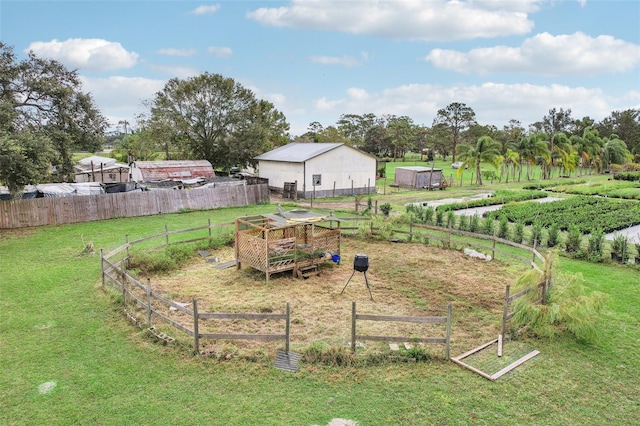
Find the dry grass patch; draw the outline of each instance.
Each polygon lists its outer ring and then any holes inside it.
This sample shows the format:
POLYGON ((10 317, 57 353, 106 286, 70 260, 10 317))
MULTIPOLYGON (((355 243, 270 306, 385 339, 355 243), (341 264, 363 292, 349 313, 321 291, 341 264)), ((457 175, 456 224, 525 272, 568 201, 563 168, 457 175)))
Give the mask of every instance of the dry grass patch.
MULTIPOLYGON (((505 285, 513 283, 516 273, 525 269, 497 261, 488 262, 468 257, 461 252, 421 244, 374 242, 345 238, 342 245, 342 264, 322 264, 320 275, 304 279, 293 278, 290 272, 272 276, 267 283, 263 273, 248 267, 238 270, 234 267, 221 270, 214 269, 217 263, 207 263, 200 257, 195 258, 185 267, 169 276, 153 277, 151 281, 153 289, 178 302, 188 303, 197 298, 199 312, 284 313, 286 301, 291 303, 291 349, 297 352, 315 344, 343 347, 350 341, 352 301, 356 301, 358 313, 407 316, 445 316, 448 301, 453 303, 452 355, 496 337, 499 330, 505 285), (344 292, 339 294, 353 273, 353 259, 357 253, 367 254, 370 266, 367 275, 374 300, 370 300, 363 273, 356 272, 344 292)), ((444 337, 444 326, 407 323, 358 321, 358 334, 424 337, 444 337)), ((200 326, 200 333, 244 333, 279 334, 284 332, 284 321, 202 320, 200 326)), ((235 354, 263 352, 271 353, 284 342, 269 343, 248 341, 201 341, 203 352, 235 354)), ((225 247, 211 252, 223 262, 235 259, 233 247, 225 247)), ((167 315, 191 328, 191 319, 184 314, 166 310, 167 315)), ((387 345, 364 341, 368 350, 388 350, 387 345)), ((444 352, 439 345, 429 345, 428 351, 438 357, 444 352)))

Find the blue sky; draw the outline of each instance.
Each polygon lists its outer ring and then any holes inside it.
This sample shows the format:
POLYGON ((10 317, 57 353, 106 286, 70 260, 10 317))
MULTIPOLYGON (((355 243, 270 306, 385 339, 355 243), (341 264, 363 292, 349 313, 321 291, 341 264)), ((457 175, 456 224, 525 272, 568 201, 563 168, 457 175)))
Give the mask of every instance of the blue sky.
POLYGON ((640 1, 555 0, 385 1, 316 0, 294 1, 60 1, 0 0, 0 40, 12 46, 21 59, 29 49, 39 56, 56 59, 82 76, 84 90, 91 92, 99 108, 113 125, 124 119, 133 124, 138 113, 146 111, 143 101, 152 99, 170 77, 185 79, 205 72, 222 74, 253 90, 257 97, 271 101, 287 117, 293 135, 303 134, 315 120, 325 126, 334 125, 342 114, 409 115, 415 123, 431 126, 438 110, 453 102, 462 102, 473 108, 480 124, 491 124, 501 128, 514 118, 525 126, 542 119, 551 108, 571 109, 574 118, 590 117, 599 122, 613 111, 640 107, 640 1))

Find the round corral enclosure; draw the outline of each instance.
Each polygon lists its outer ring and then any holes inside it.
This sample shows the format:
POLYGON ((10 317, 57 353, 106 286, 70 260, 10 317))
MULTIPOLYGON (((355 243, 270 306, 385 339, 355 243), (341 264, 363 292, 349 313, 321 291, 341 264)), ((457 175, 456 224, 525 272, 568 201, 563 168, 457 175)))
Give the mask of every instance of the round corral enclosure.
MULTIPOLYGON (((451 352, 456 353, 495 337, 500 331, 505 285, 513 283, 515 277, 527 269, 526 265, 495 260, 487 261, 469 257, 459 251, 416 243, 393 243, 385 241, 369 241, 353 238, 343 238, 341 250, 341 263, 323 263, 318 274, 302 280, 287 272, 274 275, 267 282, 263 273, 251 268, 237 269, 233 267, 219 269, 215 266, 234 259, 233 247, 225 247, 211 252, 220 262, 211 263, 200 257, 195 257, 185 267, 168 275, 149 277, 153 291, 164 295, 171 300, 188 306, 196 298, 199 312, 258 313, 282 313, 288 301, 291 309, 290 339, 291 350, 301 352, 313 344, 341 347, 349 346, 351 331, 352 302, 358 302, 358 312, 378 315, 401 316, 438 316, 446 314, 447 304, 452 303, 453 318, 451 352), (365 252, 368 264, 366 272, 373 296, 371 301, 362 275, 350 261, 365 252), (355 272, 354 277, 341 295, 341 290, 355 272)), ((201 353, 230 356, 263 354, 271 356, 284 345, 282 341, 218 340, 200 340, 201 353)), ((281 333, 284 325, 277 321, 244 321, 236 319, 202 321, 201 330, 209 333, 274 334, 281 333)), ((442 324, 385 323, 362 324, 367 334, 390 336, 440 336, 444 334, 442 324)), ((192 325, 192 318, 167 306, 165 315, 187 327, 192 325)), ((388 350, 388 345, 381 342, 364 342, 364 350, 388 350)), ((175 330, 166 332, 189 345, 192 339, 175 330)), ((426 350, 438 357, 442 356, 442 349, 436 345, 426 345, 426 350)))

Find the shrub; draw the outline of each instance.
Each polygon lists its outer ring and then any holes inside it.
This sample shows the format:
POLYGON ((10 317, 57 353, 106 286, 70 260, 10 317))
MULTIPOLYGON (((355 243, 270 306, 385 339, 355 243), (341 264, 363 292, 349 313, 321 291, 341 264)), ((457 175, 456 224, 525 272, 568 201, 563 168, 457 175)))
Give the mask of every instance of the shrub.
POLYGON ((601 262, 603 258, 603 248, 604 234, 602 230, 598 229, 593 230, 588 238, 588 242, 587 259, 592 262, 601 262))
POLYGON ((454 212, 452 211, 448 211, 447 214, 447 222, 446 226, 449 227, 449 226, 453 227, 455 226, 456 216, 454 212))
POLYGON ((540 246, 542 239, 542 224, 538 221, 537 221, 533 223, 531 230, 530 242, 532 246, 540 246))
POLYGON ((383 212, 384 216, 389 216, 389 214, 392 209, 392 208, 389 202, 385 203, 380 206, 380 210, 383 212))
POLYGON ((479 221, 480 220, 478 215, 476 214, 475 214, 470 218, 470 222, 469 231, 474 233, 478 232, 479 228, 480 228, 479 221))
POLYGON ((611 255, 612 259, 618 262, 622 263, 626 263, 629 259, 628 238, 623 234, 615 232, 611 245, 611 255))
POLYGON ((573 225, 569 228, 567 237, 565 243, 565 249, 567 253, 574 254, 576 253, 581 249, 582 235, 579 229, 576 225, 573 225))
POLYGON ((468 226, 468 221, 466 216, 462 215, 459 218, 459 220, 458 229, 462 231, 467 231, 469 227, 468 226))
POLYGON ((436 213, 436 226, 443 226, 444 212, 439 210, 437 210, 436 213))
POLYGON ((514 235, 513 241, 517 243, 522 243, 524 238, 524 224, 521 222, 516 222, 515 226, 514 235))
POLYGON ((570 333, 579 340, 592 342, 597 338, 595 326, 607 297, 604 293, 594 292, 587 295, 583 284, 584 280, 581 274, 558 274, 549 289, 547 305, 534 303, 538 300, 537 281, 533 284, 529 284, 530 291, 524 296, 514 301, 514 316, 512 317, 513 325, 517 327, 526 327, 526 332, 537 337, 552 338, 566 332, 570 333))
POLYGON ((509 224, 508 220, 506 216, 502 215, 503 216, 500 216, 499 224, 498 237, 504 239, 508 239, 509 237, 509 224))
POLYGON ((559 228, 557 224, 553 223, 555 224, 552 224, 548 231, 547 246, 550 248, 555 247, 558 243, 559 232, 559 228))
POLYGON ((640 171, 636 171, 632 172, 627 172, 617 173, 614 177, 615 180, 634 181, 640 181, 640 171))
POLYGON ((482 229, 482 233, 488 235, 493 235, 494 229, 494 220, 488 217, 483 220, 482 229))

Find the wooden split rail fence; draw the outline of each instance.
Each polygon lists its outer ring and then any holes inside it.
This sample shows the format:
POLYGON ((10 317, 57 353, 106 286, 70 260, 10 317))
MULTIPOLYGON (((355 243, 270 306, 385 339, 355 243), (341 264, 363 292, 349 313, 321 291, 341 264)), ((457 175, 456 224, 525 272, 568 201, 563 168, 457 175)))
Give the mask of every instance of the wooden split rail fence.
POLYGON ((405 316, 389 316, 365 314, 358 314, 356 311, 356 301, 352 302, 352 322, 351 345, 351 349, 355 354, 357 340, 362 340, 390 342, 417 342, 441 344, 445 344, 445 359, 449 360, 451 330, 452 306, 451 302, 448 303, 446 316, 429 316, 425 317, 405 316), (420 323, 425 324, 430 323, 445 324, 445 337, 389 336, 381 336, 357 334, 356 330, 357 320, 365 321, 401 322, 420 323))

